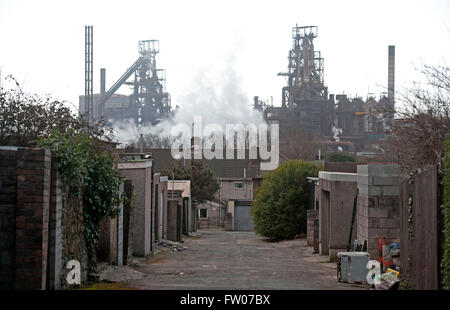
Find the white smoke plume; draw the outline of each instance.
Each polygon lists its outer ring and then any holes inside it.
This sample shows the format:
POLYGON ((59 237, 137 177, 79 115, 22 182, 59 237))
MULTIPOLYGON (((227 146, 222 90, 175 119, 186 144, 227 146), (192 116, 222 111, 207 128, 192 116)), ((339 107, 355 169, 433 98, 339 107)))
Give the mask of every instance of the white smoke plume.
MULTIPOLYGON (((235 124, 240 123, 245 125, 252 123, 256 125, 260 124, 264 122, 262 113, 252 108, 252 102, 241 88, 242 81, 236 72, 233 66, 229 66, 220 71, 204 70, 199 71, 186 89, 182 95, 177 96, 178 102, 172 102, 172 107, 179 106, 172 120, 165 120, 155 126, 143 126, 142 131, 144 136, 150 134, 166 139, 169 135, 172 127, 177 124, 183 123, 189 126, 193 123, 195 116, 201 116, 203 121, 203 125, 214 123, 222 127, 225 132, 225 124, 235 124)), ((133 120, 126 120, 128 121, 115 122, 113 126, 117 140, 121 143, 127 144, 138 140, 140 132, 133 120)))
POLYGON ((333 126, 332 129, 333 137, 336 142, 340 142, 340 140, 339 135, 342 134, 343 130, 340 128, 333 126))

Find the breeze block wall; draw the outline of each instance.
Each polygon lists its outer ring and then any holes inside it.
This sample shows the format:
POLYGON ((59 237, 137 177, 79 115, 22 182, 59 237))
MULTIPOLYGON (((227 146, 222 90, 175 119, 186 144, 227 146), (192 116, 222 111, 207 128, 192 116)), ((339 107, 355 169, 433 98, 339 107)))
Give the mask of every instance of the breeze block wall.
POLYGON ((399 177, 400 169, 398 165, 392 164, 370 164, 366 165, 358 165, 357 169, 358 173, 357 180, 359 192, 357 210, 357 239, 362 241, 367 240, 368 246, 368 251, 373 259, 378 256, 377 241, 377 237, 385 237, 390 242, 400 238, 399 203, 399 177))

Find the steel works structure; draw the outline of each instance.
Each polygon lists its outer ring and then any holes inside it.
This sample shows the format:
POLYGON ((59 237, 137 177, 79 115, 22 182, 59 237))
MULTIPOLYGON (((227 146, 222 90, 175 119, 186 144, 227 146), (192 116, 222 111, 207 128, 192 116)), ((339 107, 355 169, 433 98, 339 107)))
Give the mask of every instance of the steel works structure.
POLYGON ((100 94, 92 95, 92 26, 86 26, 86 31, 90 30, 90 39, 86 38, 86 91, 84 96, 80 96, 80 114, 84 114, 89 113, 91 120, 103 120, 109 123, 118 120, 133 119, 138 127, 148 124, 154 125, 158 123, 162 120, 171 116, 172 112, 170 99, 170 95, 165 89, 165 83, 166 79, 165 70, 157 68, 156 60, 156 56, 159 52, 159 40, 145 40, 139 41, 138 46, 139 57, 110 88, 106 92, 106 71, 103 67, 100 71, 100 94), (116 91, 123 85, 130 85, 134 92, 129 96, 115 95, 116 91), (128 81, 133 74, 135 79, 128 81))
POLYGON ((324 82, 324 61, 320 52, 314 49, 314 40, 318 34, 318 26, 294 26, 292 30, 292 47, 288 55, 288 70, 277 75, 286 77, 287 85, 282 88, 282 102, 281 107, 275 107, 260 101, 256 95, 254 101, 254 108, 263 112, 267 123, 278 123, 280 127, 280 142, 281 146, 293 143, 292 137, 295 132, 301 131, 312 137, 318 137, 328 149, 358 152, 366 149, 370 145, 378 142, 390 129, 394 114, 395 46, 389 46, 388 71, 388 82, 387 93, 382 93, 377 101, 372 93, 368 95, 365 101, 360 97, 350 98, 344 94, 328 94, 328 89, 324 82))
POLYGON ((92 110, 93 112, 93 26, 85 26, 85 87, 84 106, 85 104, 84 111, 85 111, 84 115, 91 120, 93 116, 92 110))
POLYGON ((314 40, 318 34, 318 26, 301 26, 296 25, 292 30, 292 35, 293 43, 288 55, 288 71, 277 74, 286 77, 288 85, 282 88, 282 104, 281 108, 270 108, 265 115, 268 121, 279 120, 281 134, 289 128, 300 130, 313 135, 331 135, 331 126, 327 126, 333 120, 333 105, 328 102, 328 90, 324 83, 324 60, 321 56, 320 51, 315 51, 314 46, 314 40))

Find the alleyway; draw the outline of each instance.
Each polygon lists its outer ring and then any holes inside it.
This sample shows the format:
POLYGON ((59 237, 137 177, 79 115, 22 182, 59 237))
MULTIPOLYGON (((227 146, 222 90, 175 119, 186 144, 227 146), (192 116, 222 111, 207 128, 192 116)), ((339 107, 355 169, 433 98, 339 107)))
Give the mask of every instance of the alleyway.
POLYGON ((142 279, 125 282, 126 286, 141 289, 282 289, 357 289, 362 287, 337 282, 335 264, 325 263, 325 258, 311 253, 312 249, 306 246, 306 239, 298 239, 274 243, 265 241, 260 237, 251 232, 232 232, 213 230, 199 231, 198 237, 186 239, 184 245, 187 249, 183 251, 161 253, 147 261, 141 260, 132 268, 146 275, 142 279))

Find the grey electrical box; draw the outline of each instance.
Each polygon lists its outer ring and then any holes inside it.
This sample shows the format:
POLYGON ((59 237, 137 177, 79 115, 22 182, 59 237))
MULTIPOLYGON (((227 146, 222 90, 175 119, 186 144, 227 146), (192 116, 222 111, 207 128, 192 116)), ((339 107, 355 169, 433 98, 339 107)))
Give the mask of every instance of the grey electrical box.
POLYGON ((338 280, 344 282, 366 282, 367 275, 369 270, 367 267, 367 264, 370 259, 369 252, 338 252, 337 257, 337 268, 338 280))

